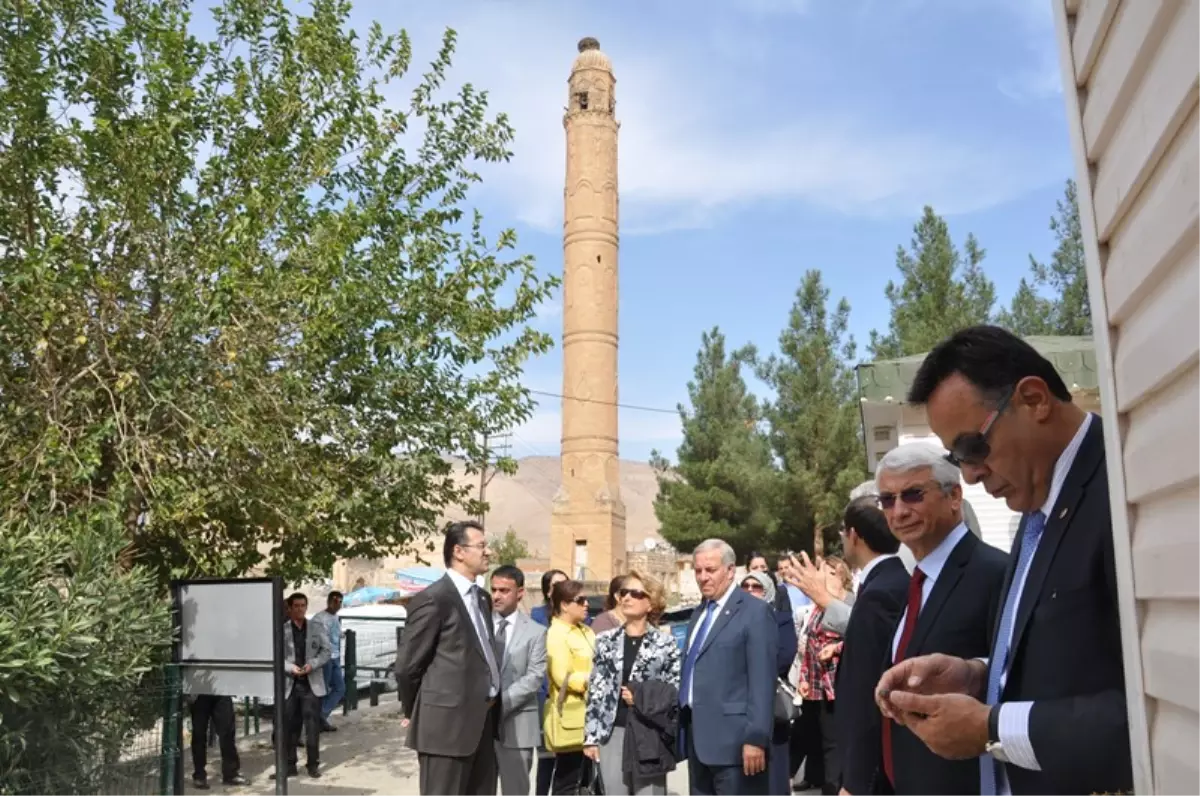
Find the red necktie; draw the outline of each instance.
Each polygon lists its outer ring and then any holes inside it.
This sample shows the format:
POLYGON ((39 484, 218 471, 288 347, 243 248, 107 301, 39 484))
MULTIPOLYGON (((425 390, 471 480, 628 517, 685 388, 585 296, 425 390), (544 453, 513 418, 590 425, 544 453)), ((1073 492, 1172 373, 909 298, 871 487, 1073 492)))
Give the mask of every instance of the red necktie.
MULTIPOLYGON (((909 585, 907 607, 904 624, 892 664, 899 663, 905 659, 907 647, 916 626, 922 602, 922 588, 926 577, 924 572, 918 568, 914 569, 909 585)), ((894 785, 894 775, 891 731, 892 723, 891 719, 882 718, 882 747, 884 771, 889 781, 894 785)))

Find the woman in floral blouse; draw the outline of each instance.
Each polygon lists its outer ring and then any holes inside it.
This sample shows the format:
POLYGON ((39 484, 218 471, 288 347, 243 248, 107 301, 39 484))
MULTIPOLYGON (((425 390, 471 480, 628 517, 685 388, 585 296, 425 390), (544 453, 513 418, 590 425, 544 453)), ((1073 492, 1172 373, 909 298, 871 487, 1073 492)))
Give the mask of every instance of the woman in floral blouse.
MULTIPOLYGON (((840 656, 841 635, 823 626, 824 611, 817 607, 810 615, 803 635, 804 645, 801 651, 801 663, 798 690, 804 701, 804 711, 817 711, 821 738, 824 778, 821 788, 823 794, 838 794, 840 789, 840 760, 837 753, 834 721, 835 695, 834 684, 840 656)), ((825 557, 821 567, 826 576, 826 587, 836 599, 843 599, 852 587, 852 576, 845 562, 835 557, 825 557)))
POLYGON ((624 773, 623 757, 625 729, 635 698, 628 684, 652 681, 665 682, 677 689, 680 681, 680 654, 674 638, 657 627, 657 621, 666 607, 664 590, 656 580, 631 572, 624 580, 618 592, 624 625, 598 635, 593 668, 588 687, 584 754, 599 764, 604 791, 607 796, 626 796, 630 794, 666 794, 666 775, 649 779, 634 779, 624 773))

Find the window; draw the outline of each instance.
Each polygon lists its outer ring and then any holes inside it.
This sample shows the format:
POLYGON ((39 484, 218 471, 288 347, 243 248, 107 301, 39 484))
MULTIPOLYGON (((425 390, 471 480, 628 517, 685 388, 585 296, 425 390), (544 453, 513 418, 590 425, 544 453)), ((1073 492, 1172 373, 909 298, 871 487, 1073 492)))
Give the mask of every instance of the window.
POLYGON ((890 441, 892 429, 890 427, 882 426, 876 426, 873 431, 875 441, 880 442, 890 441))
POLYGON ((875 455, 875 460, 877 464, 882 458, 886 455, 887 451, 878 451, 875 455))
POLYGON ((577 103, 580 110, 587 110, 589 105, 588 96, 588 92, 585 91, 576 93, 577 103))
POLYGON ((574 553, 574 579, 582 581, 586 580, 585 573, 587 570, 588 558, 587 541, 576 541, 574 553))

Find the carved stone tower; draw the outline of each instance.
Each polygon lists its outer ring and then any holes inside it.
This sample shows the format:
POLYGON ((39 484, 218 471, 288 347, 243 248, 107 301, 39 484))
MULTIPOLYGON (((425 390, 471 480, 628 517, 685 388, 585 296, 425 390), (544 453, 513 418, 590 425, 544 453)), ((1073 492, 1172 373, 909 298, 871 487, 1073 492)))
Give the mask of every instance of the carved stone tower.
POLYGON ((580 580, 606 582, 626 567, 626 515, 619 484, 618 423, 618 249, 617 122, 615 118, 614 77, 609 59, 600 51, 597 39, 583 38, 569 78, 569 98, 564 120, 566 143, 563 300, 563 387, 561 452, 562 482, 554 501, 551 529, 551 565, 580 580))

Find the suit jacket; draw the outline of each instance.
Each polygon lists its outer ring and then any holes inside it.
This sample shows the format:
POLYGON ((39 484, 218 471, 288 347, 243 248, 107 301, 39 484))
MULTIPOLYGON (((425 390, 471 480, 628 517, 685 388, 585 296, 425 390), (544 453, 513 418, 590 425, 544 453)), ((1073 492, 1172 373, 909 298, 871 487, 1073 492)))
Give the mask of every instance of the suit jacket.
POLYGON ((835 714, 838 753, 842 755, 843 786, 853 794, 869 793, 877 770, 881 728, 879 712, 874 700, 874 691, 881 674, 881 662, 889 657, 895 630, 905 606, 910 576, 900 558, 888 558, 872 567, 859 587, 858 596, 845 630, 843 651, 835 683, 837 708, 835 714))
POLYGON ((538 693, 542 687, 546 673, 545 629, 527 616, 518 611, 511 615, 512 625, 508 632, 501 666, 501 717, 500 738, 502 745, 509 748, 528 749, 538 746, 541 735, 541 715, 539 709, 538 693))
MULTIPOLYGON (((952 550, 920 612, 906 651, 906 659, 937 652, 968 659, 987 656, 1009 559, 1009 555, 983 542, 968 532, 952 550)), ((896 794, 979 794, 980 784, 980 766, 977 758, 952 761, 936 756, 912 731, 894 724, 891 731, 895 781, 892 785, 896 794)), ((883 780, 881 716, 875 711, 870 731, 864 728, 860 734, 861 742, 854 745, 855 759, 845 759, 846 769, 859 779, 867 771, 883 780)), ((886 640, 884 658, 878 662, 875 680, 891 665, 892 641, 899 620, 886 640)), ((881 781, 864 790, 847 789, 853 793, 868 792, 884 785, 881 781)), ((856 780, 856 786, 862 788, 861 779, 856 780)))
MULTIPOLYGON (((324 666, 330 659, 332 653, 326 627, 308 620, 306 624, 305 663, 312 666, 312 670, 306 677, 314 694, 322 698, 326 693, 326 685, 324 681, 324 666)), ((294 623, 289 619, 283 625, 284 649, 285 699, 290 697, 295 680, 292 671, 297 659, 292 628, 294 623)))
MULTIPOLYGON (((699 762, 708 766, 742 766, 742 746, 748 744, 767 750, 770 745, 774 720, 773 704, 775 691, 778 632, 773 607, 735 587, 722 610, 714 617, 695 663, 692 679, 691 725, 692 743, 699 762)), ((694 612, 689 627, 689 646, 694 628, 704 615, 704 607, 694 612)))
MULTIPOLYGON (((1015 618, 1007 679, 1000 702, 1033 701, 1029 722, 1030 741, 1042 771, 1025 770, 1011 764, 1005 766, 1013 793, 1045 793, 1132 792, 1133 784, 1106 464, 1101 419, 1094 416, 1057 499, 1031 563, 1015 618)), ((1001 600, 1006 599, 1012 576, 1011 568, 1006 576, 1001 600)), ((1019 556, 1021 534, 1012 558, 1019 556)))
MULTIPOLYGON (((476 751, 489 708, 490 671, 477 632, 456 584, 446 575, 413 597, 407 607, 405 630, 397 658, 396 674, 404 715, 411 720, 407 735, 407 745, 419 753, 456 757, 468 756, 476 751)), ((486 593, 481 593, 479 600, 490 643, 494 643, 491 601, 486 593)))
MULTIPOLYGON (((585 745, 602 745, 611 737, 618 706, 624 662, 625 632, 621 627, 600 634, 597 638, 591 674, 588 682, 585 721, 585 745)), ((678 690, 681 664, 678 646, 673 636, 649 626, 630 674, 630 683, 657 681, 667 683, 678 690)))

